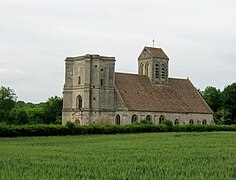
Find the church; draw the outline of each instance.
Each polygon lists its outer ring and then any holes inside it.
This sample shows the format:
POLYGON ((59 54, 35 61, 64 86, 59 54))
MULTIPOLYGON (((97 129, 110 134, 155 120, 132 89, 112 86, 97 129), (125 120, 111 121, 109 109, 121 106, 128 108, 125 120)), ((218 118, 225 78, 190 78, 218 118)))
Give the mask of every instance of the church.
POLYGON ((189 79, 169 78, 169 59, 165 52, 160 48, 146 47, 145 46, 138 58, 138 74, 120 73, 115 71, 115 57, 102 56, 95 54, 87 54, 83 56, 69 57, 65 58, 65 82, 63 90, 63 99, 62 122, 64 126, 68 120, 78 125, 99 124, 112 124, 121 125, 130 124, 134 122, 139 122, 146 119, 154 124, 159 124, 165 119, 170 119, 175 124, 213 124, 213 112, 200 95, 189 79))

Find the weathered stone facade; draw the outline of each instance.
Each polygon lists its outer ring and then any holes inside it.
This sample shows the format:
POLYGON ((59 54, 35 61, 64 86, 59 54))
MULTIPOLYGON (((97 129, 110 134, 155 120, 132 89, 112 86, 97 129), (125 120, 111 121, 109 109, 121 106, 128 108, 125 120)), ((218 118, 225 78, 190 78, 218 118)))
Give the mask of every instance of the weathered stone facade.
POLYGON ((66 58, 65 82, 63 94, 63 108, 62 119, 64 125, 68 121, 73 121, 79 124, 90 124, 94 122, 106 123, 110 123, 113 119, 114 115, 114 102, 114 73, 115 57, 105 57, 97 55, 84 55, 86 56, 74 57, 70 57, 66 58))
POLYGON ((84 56, 74 57, 67 57, 65 61, 65 81, 63 95, 63 103, 62 124, 66 124, 67 121, 71 121, 81 125, 92 124, 129 124, 133 121, 147 119, 151 121, 155 124, 158 124, 165 118, 171 119, 175 124, 204 123, 214 123, 212 113, 210 109, 194 88, 189 80, 168 79, 168 63, 169 59, 163 51, 159 48, 153 48, 145 47, 138 59, 139 75, 116 73, 114 72, 115 66, 115 58, 88 54, 84 56), (175 87, 180 87, 190 89, 182 92, 175 87), (191 104, 196 100, 197 108, 191 108, 191 104), (156 104, 156 101, 162 101, 162 104, 156 104), (142 105, 136 107, 134 103, 142 105), (191 102, 187 102, 190 96, 191 102), (149 85, 149 89, 144 88, 149 85), (178 82, 180 85, 174 85, 178 82), (139 99, 141 103, 137 103, 139 99))

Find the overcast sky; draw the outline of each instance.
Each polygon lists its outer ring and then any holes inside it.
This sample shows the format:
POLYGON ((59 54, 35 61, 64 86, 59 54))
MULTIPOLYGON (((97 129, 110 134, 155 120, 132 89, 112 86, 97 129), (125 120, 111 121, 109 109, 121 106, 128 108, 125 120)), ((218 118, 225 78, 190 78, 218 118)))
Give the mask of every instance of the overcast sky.
POLYGON ((152 46, 152 38, 155 37, 155 47, 161 47, 170 58, 169 65, 170 77, 189 78, 196 87, 204 90, 206 86, 214 86, 221 89, 236 81, 236 0, 230 0, 122 0, 116 1, 106 0, 10 0, 0 0, 0 86, 6 86, 15 90, 19 100, 30 102, 42 102, 55 95, 61 96, 64 82, 64 59, 68 56, 77 56, 92 53, 116 57, 116 71, 123 72, 137 73, 137 59, 144 46, 152 46))

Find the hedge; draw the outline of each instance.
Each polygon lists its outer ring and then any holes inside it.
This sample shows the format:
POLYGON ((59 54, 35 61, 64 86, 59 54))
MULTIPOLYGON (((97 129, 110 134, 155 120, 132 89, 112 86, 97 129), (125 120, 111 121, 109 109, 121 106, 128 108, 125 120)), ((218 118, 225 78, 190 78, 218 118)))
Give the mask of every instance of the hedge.
POLYGON ((149 124, 139 124, 119 126, 117 125, 91 125, 85 126, 67 125, 65 126, 59 125, 13 125, 0 124, 0 137, 8 137, 31 136, 56 136, 75 135, 79 135, 102 134, 110 134, 137 133, 160 132, 200 132, 223 131, 236 131, 236 125, 180 125, 168 126, 164 124, 155 125, 149 124))

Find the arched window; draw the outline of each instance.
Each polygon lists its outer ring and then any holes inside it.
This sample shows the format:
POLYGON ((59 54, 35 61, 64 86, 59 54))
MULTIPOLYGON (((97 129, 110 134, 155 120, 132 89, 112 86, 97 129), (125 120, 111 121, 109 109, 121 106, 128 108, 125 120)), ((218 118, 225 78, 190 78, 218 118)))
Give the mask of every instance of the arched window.
POLYGON ((120 125, 120 115, 118 113, 116 116, 115 123, 116 125, 120 125))
POLYGON ((138 116, 137 115, 133 115, 132 118, 131 122, 133 122, 131 123, 137 122, 138 118, 138 116))
POLYGON ((145 75, 148 75, 149 73, 149 63, 146 63, 145 66, 145 75))
POLYGON ((203 125, 206 125, 207 123, 208 122, 204 119, 202 122, 203 125))
POLYGON ((156 64, 155 67, 155 78, 159 78, 159 64, 156 64))
POLYGON ((144 73, 144 66, 143 62, 140 66, 140 74, 143 75, 144 73))
POLYGON ((76 101, 76 108, 80 110, 82 109, 82 97, 79 95, 78 94, 76 101))
POLYGON ((81 77, 79 75, 78 80, 78 84, 81 84, 81 77))
POLYGON ((194 124, 194 120, 192 118, 189 122, 189 124, 192 124, 190 125, 194 124))
POLYGON ((162 64, 161 75, 161 76, 164 80, 165 76, 165 66, 166 65, 162 64))
POLYGON ((151 115, 147 115, 146 118, 146 120, 151 121, 152 119, 151 115))
POLYGON ((179 124, 179 120, 177 119, 175 119, 174 124, 177 125, 179 124))
POLYGON ((164 114, 163 116, 162 114, 159 118, 159 124, 163 123, 162 122, 165 118, 164 114))

